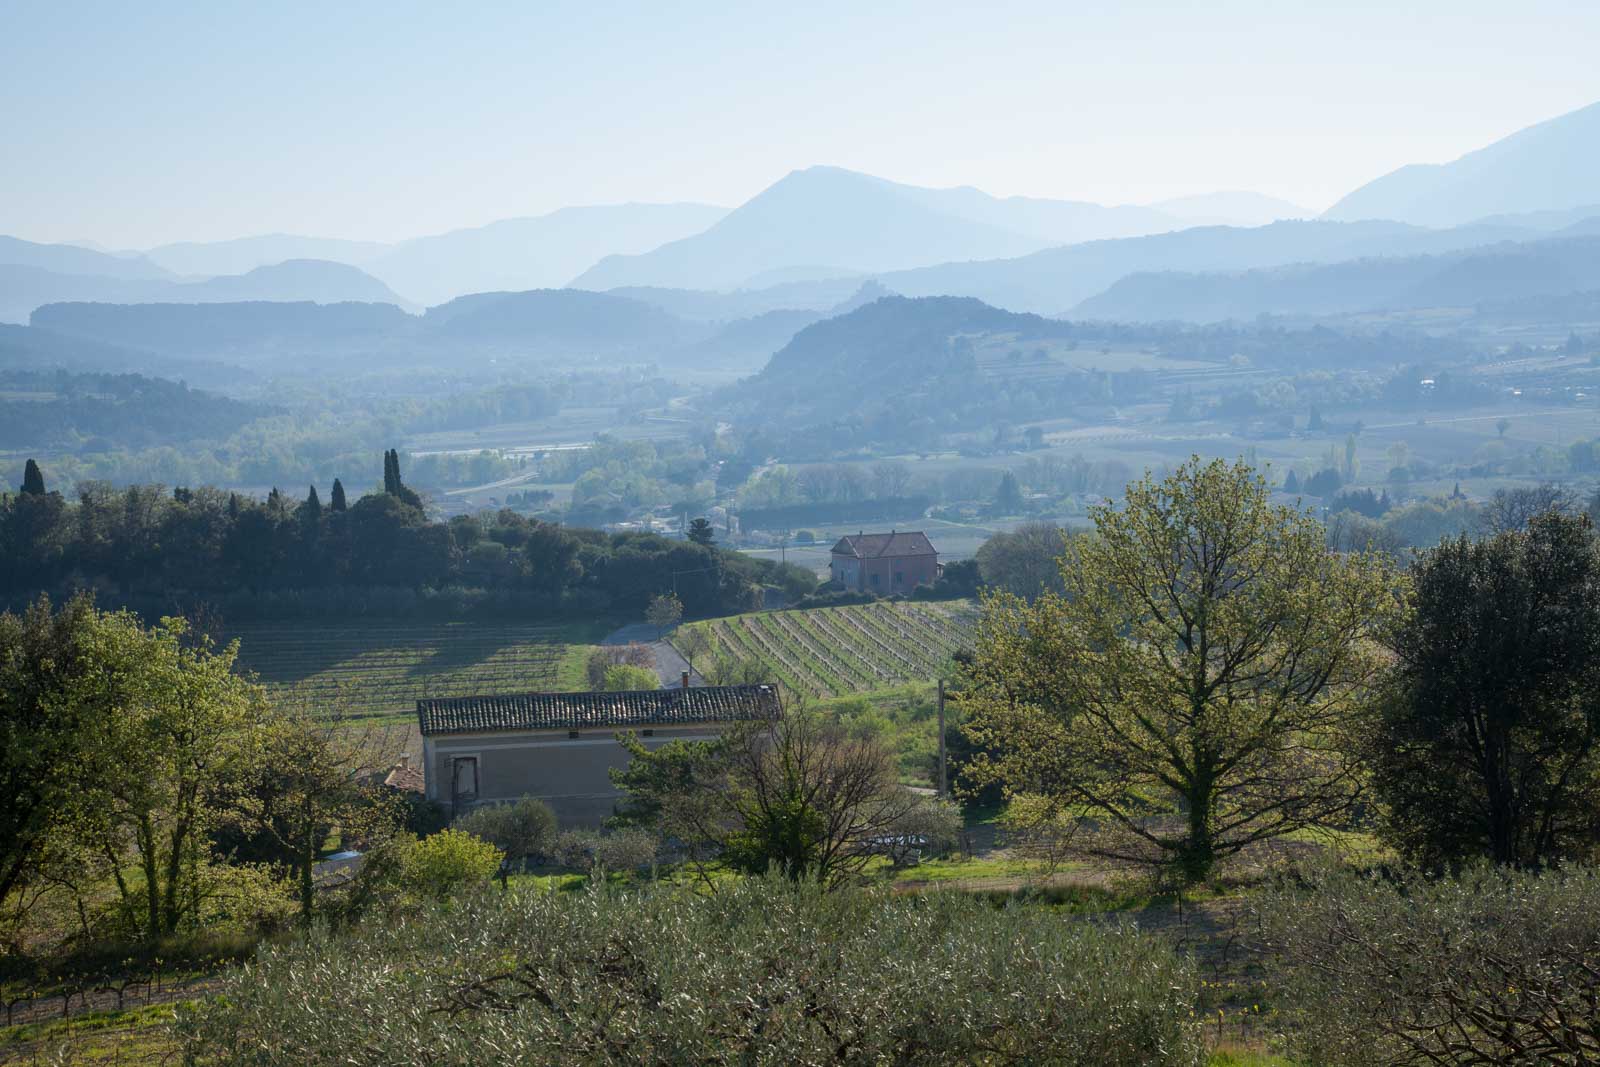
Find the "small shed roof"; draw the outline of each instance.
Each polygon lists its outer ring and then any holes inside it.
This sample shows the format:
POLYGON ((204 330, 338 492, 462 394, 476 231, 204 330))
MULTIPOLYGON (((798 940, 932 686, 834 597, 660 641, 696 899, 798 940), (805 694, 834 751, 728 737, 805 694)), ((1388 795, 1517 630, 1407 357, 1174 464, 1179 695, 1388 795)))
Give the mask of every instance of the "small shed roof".
POLYGON ((775 719, 781 711, 776 685, 757 684, 612 692, 541 693, 418 700, 417 711, 422 735, 520 730, 619 728, 775 719))
POLYGON ((845 535, 834 546, 831 552, 861 559, 888 557, 894 558, 938 554, 925 534, 920 531, 892 531, 888 533, 845 535))

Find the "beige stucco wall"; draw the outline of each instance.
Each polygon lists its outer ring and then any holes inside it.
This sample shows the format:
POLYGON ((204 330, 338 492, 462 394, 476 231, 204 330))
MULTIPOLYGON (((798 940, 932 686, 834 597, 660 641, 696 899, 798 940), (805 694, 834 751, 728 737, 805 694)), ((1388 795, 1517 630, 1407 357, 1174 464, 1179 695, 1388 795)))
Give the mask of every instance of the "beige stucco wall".
MULTIPOLYGON (((563 826, 595 826, 612 813, 620 794, 609 780, 608 769, 626 765, 629 756, 616 739, 616 730, 594 729, 571 739, 565 730, 433 735, 424 742, 424 765, 428 798, 450 807, 453 759, 474 755, 478 762, 480 804, 533 796, 549 803, 563 826)), ((674 739, 711 739, 721 730, 721 724, 700 724, 682 727, 654 727, 653 735, 640 738, 651 749, 674 739)))

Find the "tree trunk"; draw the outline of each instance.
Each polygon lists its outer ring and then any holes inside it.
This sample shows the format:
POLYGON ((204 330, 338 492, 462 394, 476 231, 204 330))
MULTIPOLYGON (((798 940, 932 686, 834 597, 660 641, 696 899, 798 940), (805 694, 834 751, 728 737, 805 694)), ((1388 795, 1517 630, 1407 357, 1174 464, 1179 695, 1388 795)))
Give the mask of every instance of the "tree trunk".
POLYGON ((315 896, 313 869, 317 846, 315 826, 310 798, 308 794, 303 800, 301 845, 299 861, 299 889, 302 925, 310 927, 314 914, 315 896))
POLYGON ((1198 883, 1209 876, 1215 864, 1215 846, 1211 825, 1214 784, 1208 774, 1196 779, 1190 788, 1188 798, 1188 833, 1177 857, 1180 874, 1186 884, 1198 883))

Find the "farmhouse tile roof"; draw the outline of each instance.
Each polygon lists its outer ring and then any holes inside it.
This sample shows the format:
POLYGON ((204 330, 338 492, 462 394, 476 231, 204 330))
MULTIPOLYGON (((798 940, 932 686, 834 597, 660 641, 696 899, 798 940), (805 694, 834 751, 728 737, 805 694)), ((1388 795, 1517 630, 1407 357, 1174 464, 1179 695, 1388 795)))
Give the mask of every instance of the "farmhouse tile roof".
POLYGON ((616 728, 773 719, 780 713, 776 686, 758 684, 613 692, 534 693, 516 695, 430 699, 417 701, 418 721, 422 735, 519 730, 616 728))
POLYGON ((848 535, 841 538, 832 549, 832 553, 863 559, 886 557, 895 558, 938 554, 927 537, 922 531, 892 531, 887 533, 848 535))

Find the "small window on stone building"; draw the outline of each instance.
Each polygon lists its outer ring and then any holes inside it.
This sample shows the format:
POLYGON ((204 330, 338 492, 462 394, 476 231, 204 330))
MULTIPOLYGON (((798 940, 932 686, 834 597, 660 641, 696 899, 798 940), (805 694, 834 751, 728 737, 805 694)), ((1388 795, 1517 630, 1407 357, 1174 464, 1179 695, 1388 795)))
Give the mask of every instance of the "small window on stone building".
POLYGON ((897 584, 902 584, 904 580, 903 572, 897 571, 894 574, 894 582, 897 584))
POLYGON ((656 732, 652 729, 644 729, 641 734, 645 737, 653 737, 656 732))
POLYGON ((871 577, 871 584, 875 586, 879 584, 879 575, 874 573, 871 577))
POLYGON ((580 732, 577 730, 570 730, 568 733, 568 739, 578 739, 580 736, 580 732))

